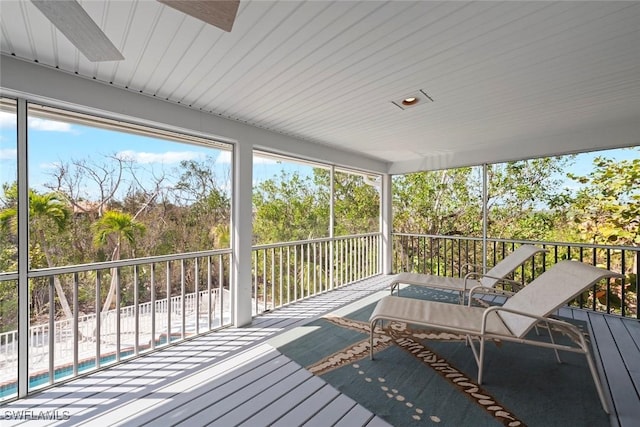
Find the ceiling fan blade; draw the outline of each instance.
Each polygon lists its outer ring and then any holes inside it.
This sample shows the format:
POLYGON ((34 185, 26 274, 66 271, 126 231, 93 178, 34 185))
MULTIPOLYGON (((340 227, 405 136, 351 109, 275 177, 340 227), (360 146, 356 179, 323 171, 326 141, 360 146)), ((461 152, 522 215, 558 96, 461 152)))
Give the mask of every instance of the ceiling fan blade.
POLYGON ((47 0, 30 0, 68 40, 81 51, 88 60, 94 62, 124 60, 123 56, 107 37, 104 33, 76 0, 59 0, 55 1, 47 0))
POLYGON ((200 20, 217 27, 225 31, 230 32, 232 28, 237 12, 239 5, 239 0, 158 0, 159 2, 200 20))

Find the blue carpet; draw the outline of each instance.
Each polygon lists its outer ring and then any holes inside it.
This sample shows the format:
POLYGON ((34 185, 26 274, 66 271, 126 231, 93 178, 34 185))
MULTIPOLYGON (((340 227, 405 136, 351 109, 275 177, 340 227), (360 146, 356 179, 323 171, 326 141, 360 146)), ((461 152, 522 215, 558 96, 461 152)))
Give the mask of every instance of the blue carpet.
MULTIPOLYGON (((398 426, 438 425, 443 426, 608 426, 609 419, 602 409, 584 355, 562 352, 563 364, 557 364, 552 350, 514 343, 488 343, 485 356, 485 377, 481 387, 476 384, 477 368, 471 351, 458 336, 416 328, 403 324, 391 324, 382 343, 376 347, 376 361, 369 360, 368 319, 376 301, 365 304, 354 304, 336 313, 324 317, 272 340, 271 345, 393 425, 398 426)), ((404 296, 452 302, 457 302, 457 294, 422 288, 412 287, 402 291, 404 296)), ((555 333, 556 341, 569 340, 555 333)))

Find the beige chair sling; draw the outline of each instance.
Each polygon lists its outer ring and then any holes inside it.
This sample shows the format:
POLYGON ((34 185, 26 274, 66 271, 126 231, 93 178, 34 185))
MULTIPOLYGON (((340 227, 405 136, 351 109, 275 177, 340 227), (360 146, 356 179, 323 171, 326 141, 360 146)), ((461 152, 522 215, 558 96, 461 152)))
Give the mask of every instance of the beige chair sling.
MULTIPOLYGON (((513 289, 522 287, 522 283, 505 278, 525 262, 539 252, 545 252, 545 249, 532 245, 522 245, 498 263, 485 274, 478 272, 470 272, 461 278, 457 277, 446 277, 428 274, 403 272, 396 275, 391 284, 391 295, 396 289, 396 294, 400 295, 399 284, 406 284, 448 290, 452 290, 460 292, 462 302, 465 294, 468 290, 479 285, 483 286, 487 290, 493 289, 499 284, 509 283, 513 289)), ((513 292, 500 292, 509 295, 513 292)))
POLYGON ((561 261, 535 279, 528 285, 508 299, 504 305, 485 308, 393 296, 386 296, 379 301, 370 317, 370 335, 371 357, 373 361, 373 343, 376 324, 383 320, 402 322, 454 333, 466 335, 473 352, 478 368, 478 385, 482 382, 485 341, 490 340, 510 341, 555 349, 557 361, 561 362, 557 350, 581 353, 585 355, 604 410, 609 413, 603 390, 587 343, 583 335, 575 325, 549 317, 560 307, 573 299, 592 285, 602 279, 622 276, 607 270, 576 261, 561 261), (527 333, 539 323, 548 325, 550 336, 550 342, 526 339, 527 333), (558 344, 554 342, 551 326, 570 335, 577 346, 558 344), (475 345, 474 339, 479 341, 479 349, 475 345))

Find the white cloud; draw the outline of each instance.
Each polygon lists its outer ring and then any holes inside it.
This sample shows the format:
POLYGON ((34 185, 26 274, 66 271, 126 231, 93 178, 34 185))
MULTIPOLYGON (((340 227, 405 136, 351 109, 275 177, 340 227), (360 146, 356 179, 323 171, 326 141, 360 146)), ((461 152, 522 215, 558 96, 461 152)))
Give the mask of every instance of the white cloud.
POLYGON ((3 111, 0 111, 0 128, 7 127, 15 127, 16 125, 16 118, 15 114, 3 111))
POLYGON ((231 152, 229 151, 221 151, 215 161, 216 164, 230 164, 231 162, 231 152))
MULTIPOLYGON (((68 132, 72 132, 73 130, 72 125, 68 123, 34 117, 30 117, 28 120, 28 125, 30 129, 41 131, 68 132)), ((16 117, 15 113, 0 111, 0 128, 15 128, 16 124, 16 117)))
MULTIPOLYGON (((217 164, 230 164, 231 162, 232 155, 231 151, 221 151, 215 162, 217 164)), ((275 164, 280 163, 276 160, 271 158, 265 157, 255 156, 254 154, 253 159, 253 165, 264 164, 275 164)))
POLYGON ((0 149, 0 160, 15 160, 17 157, 17 150, 15 149, 0 149))
POLYGON ((273 159, 264 157, 254 156, 253 159, 253 164, 276 164, 279 162, 273 159))
POLYGON ((28 125, 30 129, 42 131, 67 132, 71 132, 72 128, 71 124, 52 120, 38 118, 34 117, 30 117, 28 120, 28 125))
POLYGON ((51 169, 56 169, 60 167, 62 163, 58 162, 50 162, 48 163, 42 163, 39 165, 40 169, 46 169, 44 170, 51 169))
POLYGON ((168 164, 178 163, 182 161, 195 160, 204 157, 203 153, 188 151, 184 151, 176 152, 172 151, 161 153, 138 152, 130 150, 117 152, 116 157, 125 160, 129 160, 145 164, 157 163, 168 164))

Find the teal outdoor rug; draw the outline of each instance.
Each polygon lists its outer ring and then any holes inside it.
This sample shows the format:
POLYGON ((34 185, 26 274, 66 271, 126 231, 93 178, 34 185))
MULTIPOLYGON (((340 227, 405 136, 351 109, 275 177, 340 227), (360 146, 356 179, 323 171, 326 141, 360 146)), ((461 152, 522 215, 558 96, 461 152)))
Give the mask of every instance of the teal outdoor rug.
MULTIPOLYGON (((449 426, 609 426, 609 419, 602 409, 584 355, 565 352, 560 353, 563 363, 557 364, 553 350, 521 344, 496 342, 487 344, 485 355, 485 377, 482 386, 477 385, 477 369, 471 349, 465 345, 461 336, 415 328, 402 323, 385 323, 385 333, 375 349, 375 361, 369 359, 369 330, 368 319, 378 299, 388 293, 382 292, 271 339, 270 344, 394 426, 438 425, 449 426)), ((401 295, 456 303, 458 294, 409 286, 401 295)), ((553 336, 560 342, 569 339, 557 333, 553 336)), ((547 336, 547 330, 540 329, 541 336, 547 336)))

